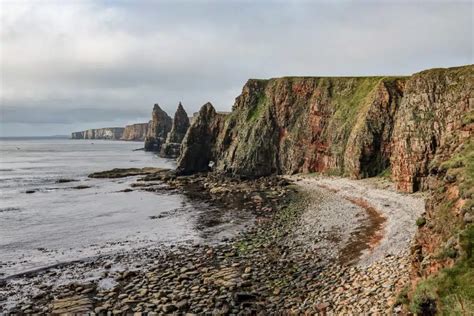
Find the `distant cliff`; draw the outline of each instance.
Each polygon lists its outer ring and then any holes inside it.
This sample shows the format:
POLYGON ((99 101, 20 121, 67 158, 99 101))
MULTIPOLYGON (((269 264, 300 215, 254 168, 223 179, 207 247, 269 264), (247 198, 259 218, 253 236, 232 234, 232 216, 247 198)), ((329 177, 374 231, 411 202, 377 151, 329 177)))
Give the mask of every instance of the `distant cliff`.
POLYGON ((73 132, 71 136, 72 139, 99 139, 118 140, 122 138, 125 129, 121 127, 112 127, 110 128, 106 128, 90 129, 83 131, 77 132, 73 132))
POLYGON ((121 140, 134 141, 144 141, 147 134, 149 123, 137 123, 139 124, 134 124, 125 126, 125 127, 121 140))

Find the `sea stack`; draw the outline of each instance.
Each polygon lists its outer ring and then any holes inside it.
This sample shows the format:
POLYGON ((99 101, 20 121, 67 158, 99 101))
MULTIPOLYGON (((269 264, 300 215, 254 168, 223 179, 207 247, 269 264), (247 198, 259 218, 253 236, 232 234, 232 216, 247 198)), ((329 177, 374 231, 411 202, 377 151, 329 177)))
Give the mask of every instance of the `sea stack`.
POLYGON ((153 109, 152 116, 152 120, 150 121, 145 142, 144 147, 146 151, 152 151, 159 152, 163 143, 165 142, 168 133, 170 132, 172 124, 172 120, 167 113, 162 110, 158 104, 155 104, 153 109))
POLYGON ((176 169, 179 174, 191 174, 197 172, 208 171, 210 168, 210 162, 216 160, 215 150, 215 146, 220 130, 222 130, 224 121, 224 116, 217 113, 211 103, 209 102, 202 106, 198 114, 193 120, 182 142, 181 150, 176 169))
POLYGON ((177 158, 180 153, 180 147, 183 140, 190 125, 189 117, 188 117, 187 113, 180 102, 176 111, 174 117, 171 130, 167 137, 166 142, 161 148, 160 154, 162 157, 173 158, 177 158))

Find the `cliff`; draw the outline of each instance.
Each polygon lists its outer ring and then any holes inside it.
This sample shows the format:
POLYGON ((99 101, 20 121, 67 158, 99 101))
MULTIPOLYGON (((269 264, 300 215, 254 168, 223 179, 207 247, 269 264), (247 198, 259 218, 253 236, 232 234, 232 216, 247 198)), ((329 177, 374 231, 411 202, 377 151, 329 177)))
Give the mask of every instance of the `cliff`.
POLYGON ((137 123, 139 124, 134 124, 125 126, 125 128, 123 134, 121 138, 122 140, 133 141, 144 141, 147 134, 148 128, 149 123, 137 123))
POLYGON ((172 158, 176 158, 179 156, 181 144, 184 137, 190 125, 189 118, 184 108, 180 102, 174 116, 171 129, 167 136, 165 144, 163 144, 160 153, 162 157, 172 158))
POLYGON ((144 146, 146 151, 155 151, 159 152, 163 143, 165 142, 168 134, 171 129, 172 124, 172 120, 167 113, 162 110, 158 104, 155 104, 153 110, 152 115, 152 119, 149 124, 144 146))
POLYGON ((461 314, 473 305, 474 252, 474 202, 474 157, 472 139, 474 127, 474 65, 460 67, 428 70, 406 77, 289 77, 264 80, 249 80, 236 100, 231 113, 226 116, 218 116, 211 104, 206 104, 194 119, 183 141, 177 168, 177 173, 188 174, 212 169, 218 172, 238 177, 255 177, 273 174, 287 174, 317 172, 361 178, 390 173, 398 189, 407 192, 428 190, 432 193, 427 203, 426 216, 418 221, 420 228, 414 249, 414 278, 422 278, 412 295, 412 311, 420 314, 429 313, 433 305, 440 311, 456 310, 461 314))
POLYGON ((84 131, 78 132, 73 132, 71 136, 72 139, 100 139, 117 140, 121 138, 124 132, 124 128, 118 127, 113 127, 109 128, 89 129, 84 131))
MULTIPOLYGON (((393 117, 400 101, 404 78, 367 77, 369 78, 356 77, 352 78, 282 78, 266 80, 249 80, 236 100, 233 110, 226 118, 212 148, 216 151, 211 154, 216 160, 215 170, 237 176, 252 177, 273 174, 291 174, 301 172, 324 172, 350 175, 354 177, 373 176, 384 170, 389 165, 390 143, 393 117)), ((179 165, 182 170, 193 172, 189 166, 179 165)), ((201 111, 195 120, 200 121, 201 111)))

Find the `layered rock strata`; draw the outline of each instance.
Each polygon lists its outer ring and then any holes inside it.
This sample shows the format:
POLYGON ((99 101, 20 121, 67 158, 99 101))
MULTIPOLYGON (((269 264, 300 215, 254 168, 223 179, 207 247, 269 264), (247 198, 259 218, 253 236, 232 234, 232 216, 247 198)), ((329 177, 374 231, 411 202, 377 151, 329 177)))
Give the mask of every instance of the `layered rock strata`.
POLYGON ((165 111, 162 110, 158 104, 155 104, 153 109, 152 116, 152 120, 150 121, 145 141, 144 147, 146 151, 154 151, 159 152, 163 143, 164 143, 168 134, 171 129, 172 124, 172 120, 165 111))
POLYGON ((182 141, 190 125, 189 118, 180 101, 176 112, 174 117, 171 129, 166 139, 166 143, 161 147, 160 155, 164 157, 173 158, 177 158, 180 153, 180 149, 182 141))
POLYGON ((137 123, 139 124, 134 124, 125 126, 125 127, 121 140, 134 141, 144 141, 145 138, 147 134, 148 128, 149 123, 137 123))

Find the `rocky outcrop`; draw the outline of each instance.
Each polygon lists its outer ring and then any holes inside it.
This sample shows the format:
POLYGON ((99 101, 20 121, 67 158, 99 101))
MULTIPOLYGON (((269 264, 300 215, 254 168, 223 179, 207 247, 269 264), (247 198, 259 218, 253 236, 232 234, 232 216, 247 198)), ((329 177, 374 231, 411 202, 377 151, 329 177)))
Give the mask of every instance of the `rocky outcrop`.
POLYGON ((225 120, 225 116, 217 113, 211 103, 206 103, 200 110, 198 114, 194 119, 185 136, 182 143, 181 152, 177 164, 177 172, 180 174, 189 174, 197 172, 206 171, 210 170, 211 165, 217 158, 216 144, 218 135, 222 129, 225 120))
POLYGON ((181 144, 190 125, 189 118, 180 101, 176 112, 174 117, 171 129, 167 137, 166 142, 162 147, 160 153, 161 156, 171 158, 176 158, 179 156, 181 144))
POLYGON ((139 124, 134 124, 125 126, 125 127, 121 140, 134 141, 144 141, 147 134, 148 128, 149 123, 137 123, 139 124))
POLYGON ((145 142, 144 147, 146 151, 154 151, 159 152, 163 143, 164 143, 168 134, 171 129, 172 124, 172 120, 167 113, 162 110, 158 104, 155 104, 153 110, 152 115, 152 119, 149 124, 147 135, 145 138, 145 142))
POLYGON ((121 139, 122 136, 124 132, 124 128, 120 127, 113 127, 109 128, 89 129, 84 131, 78 132, 73 132, 71 136, 72 139, 98 139, 117 140, 121 139))

